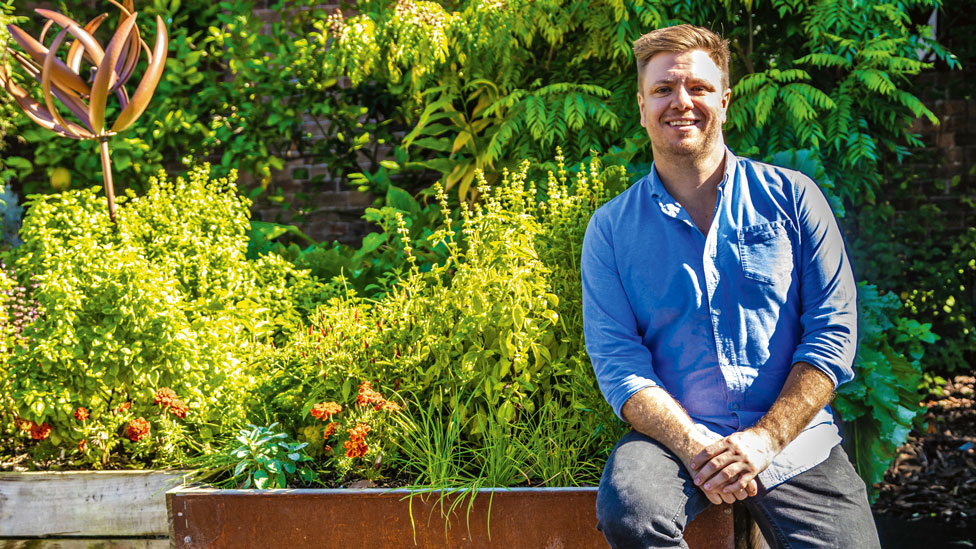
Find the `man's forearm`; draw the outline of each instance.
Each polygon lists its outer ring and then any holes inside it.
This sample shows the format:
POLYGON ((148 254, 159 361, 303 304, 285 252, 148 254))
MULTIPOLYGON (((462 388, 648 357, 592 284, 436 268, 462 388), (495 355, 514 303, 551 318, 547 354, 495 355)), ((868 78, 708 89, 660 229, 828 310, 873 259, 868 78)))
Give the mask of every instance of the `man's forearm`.
POLYGON ((711 441, 697 428, 687 413, 673 397, 660 387, 651 387, 639 391, 626 401, 621 411, 624 418, 634 429, 656 440, 672 451, 686 464, 711 441))
MULTIPOLYGON (((659 387, 654 387, 641 390, 630 398, 621 409, 624 419, 628 421, 634 429, 661 443, 674 453, 691 473, 696 473, 691 467, 691 460, 702 453, 712 440, 697 427, 687 413, 671 395, 659 387)), ((729 503, 757 494, 757 487, 755 480, 744 484, 741 490, 731 493, 721 493, 717 490, 702 488, 706 496, 713 504, 729 503)))
POLYGON ((793 367, 778 397, 765 415, 753 426, 748 429, 767 437, 777 454, 797 437, 816 415, 821 410, 828 404, 833 394, 834 384, 826 374, 817 368, 805 362, 798 362, 793 367))
POLYGON ((691 460, 689 467, 695 475, 695 483, 707 491, 719 490, 725 493, 734 493, 751 483, 791 441, 797 437, 813 418, 829 401, 834 388, 833 382, 827 375, 812 365, 799 361, 793 367, 777 399, 763 417, 754 425, 711 444, 691 460))

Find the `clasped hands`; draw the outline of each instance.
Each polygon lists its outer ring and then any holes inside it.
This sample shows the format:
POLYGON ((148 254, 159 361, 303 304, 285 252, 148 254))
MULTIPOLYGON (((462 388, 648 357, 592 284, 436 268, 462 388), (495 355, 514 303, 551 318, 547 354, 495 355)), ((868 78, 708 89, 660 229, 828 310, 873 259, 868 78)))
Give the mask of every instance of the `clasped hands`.
POLYGON ((730 503, 756 495, 758 491, 756 476, 768 467, 777 452, 771 439, 762 432, 748 429, 722 438, 706 446, 686 464, 694 482, 705 494, 713 504, 730 503))

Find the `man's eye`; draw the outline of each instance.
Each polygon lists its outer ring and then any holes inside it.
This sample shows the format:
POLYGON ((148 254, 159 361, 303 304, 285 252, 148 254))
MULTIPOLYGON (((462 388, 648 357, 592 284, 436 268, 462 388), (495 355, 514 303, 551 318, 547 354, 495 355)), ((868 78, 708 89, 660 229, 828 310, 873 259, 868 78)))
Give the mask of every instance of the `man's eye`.
POLYGON ((654 90, 654 93, 659 94, 669 93, 670 89, 666 87, 661 87, 654 90))

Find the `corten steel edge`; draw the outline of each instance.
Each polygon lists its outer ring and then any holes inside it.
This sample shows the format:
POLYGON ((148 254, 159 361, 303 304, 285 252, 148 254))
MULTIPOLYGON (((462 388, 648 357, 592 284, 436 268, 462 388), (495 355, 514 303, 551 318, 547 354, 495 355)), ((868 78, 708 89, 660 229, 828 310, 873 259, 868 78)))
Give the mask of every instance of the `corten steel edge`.
MULTIPOLYGON (((470 504, 466 496, 451 510, 454 495, 441 499, 438 494, 413 494, 407 489, 386 490, 374 489, 226 490, 197 487, 171 489, 166 495, 172 546, 181 548, 314 547, 371 548, 511 548, 582 549, 606 547, 606 542, 596 527, 596 488, 522 488, 481 490, 470 504)), ((692 521, 686 532, 686 540, 693 549, 734 549, 732 506, 712 507, 692 521)))

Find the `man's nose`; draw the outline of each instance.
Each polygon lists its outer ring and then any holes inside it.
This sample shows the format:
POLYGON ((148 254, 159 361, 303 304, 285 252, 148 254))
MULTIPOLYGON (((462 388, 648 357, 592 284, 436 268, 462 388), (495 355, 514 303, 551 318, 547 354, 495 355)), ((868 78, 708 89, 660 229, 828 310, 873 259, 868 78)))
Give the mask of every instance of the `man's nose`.
POLYGON ((689 110, 693 108, 691 97, 684 86, 678 86, 675 91, 672 97, 672 108, 679 110, 689 110))

